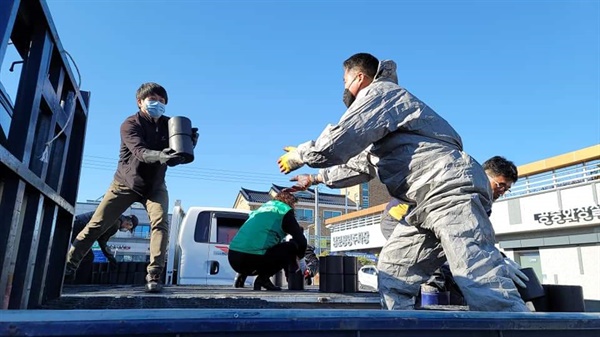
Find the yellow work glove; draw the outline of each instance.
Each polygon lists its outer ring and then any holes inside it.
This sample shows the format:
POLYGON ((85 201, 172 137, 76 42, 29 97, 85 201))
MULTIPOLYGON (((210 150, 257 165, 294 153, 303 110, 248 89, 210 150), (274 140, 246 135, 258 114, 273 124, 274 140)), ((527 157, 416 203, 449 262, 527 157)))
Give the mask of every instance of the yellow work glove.
POLYGON ((389 209, 388 213, 393 217, 393 218, 399 221, 400 220, 405 216, 408 210, 409 206, 406 204, 399 204, 389 209))
POLYGON ((285 154, 281 156, 278 160, 278 165, 280 169, 280 172, 287 174, 303 166, 304 164, 296 150, 296 147, 287 146, 289 147, 284 147, 285 154))

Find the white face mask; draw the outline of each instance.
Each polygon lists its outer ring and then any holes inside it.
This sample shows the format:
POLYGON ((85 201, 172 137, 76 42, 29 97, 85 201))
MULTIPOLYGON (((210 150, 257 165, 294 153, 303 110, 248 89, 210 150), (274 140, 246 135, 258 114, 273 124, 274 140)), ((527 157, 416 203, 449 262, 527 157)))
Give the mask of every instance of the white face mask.
POLYGON ((127 232, 130 230, 126 228, 120 228, 119 230, 122 232, 127 232))
POLYGON ((149 100, 145 102, 145 108, 150 117, 154 118, 158 118, 162 116, 165 112, 165 104, 162 103, 158 101, 149 100))

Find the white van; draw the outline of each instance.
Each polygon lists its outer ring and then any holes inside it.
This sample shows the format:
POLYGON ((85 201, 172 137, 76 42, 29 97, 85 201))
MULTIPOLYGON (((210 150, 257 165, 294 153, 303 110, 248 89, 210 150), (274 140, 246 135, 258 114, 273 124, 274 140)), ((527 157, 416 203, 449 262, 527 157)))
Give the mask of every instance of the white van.
MULTIPOLYGON (((229 264, 228 259, 229 244, 240 228, 248 218, 250 211, 226 208, 190 207, 185 213, 178 200, 172 214, 169 246, 166 270, 166 284, 193 285, 223 285, 232 286, 236 273, 229 264)), ((245 286, 252 286, 255 277, 247 277, 245 286)))

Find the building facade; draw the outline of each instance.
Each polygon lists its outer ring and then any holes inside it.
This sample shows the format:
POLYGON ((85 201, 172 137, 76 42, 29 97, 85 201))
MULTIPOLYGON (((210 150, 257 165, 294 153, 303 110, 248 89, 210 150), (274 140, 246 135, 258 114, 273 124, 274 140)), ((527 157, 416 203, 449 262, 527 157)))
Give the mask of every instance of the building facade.
POLYGON ((391 198, 384 184, 378 179, 373 179, 367 182, 347 188, 340 189, 340 194, 344 195, 355 203, 355 210, 364 209, 384 203, 387 203, 391 198))
POLYGON ((600 145, 584 149, 519 167, 520 180, 513 187, 510 193, 494 204, 491 218, 496 234, 498 245, 505 253, 523 266, 533 268, 543 284, 582 285, 586 299, 600 301, 600 145))

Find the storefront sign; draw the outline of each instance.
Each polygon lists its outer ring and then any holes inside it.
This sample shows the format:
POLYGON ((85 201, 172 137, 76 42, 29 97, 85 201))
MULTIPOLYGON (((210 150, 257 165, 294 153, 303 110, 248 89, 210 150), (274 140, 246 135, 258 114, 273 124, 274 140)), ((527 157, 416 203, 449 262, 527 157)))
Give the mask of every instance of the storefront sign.
POLYGON ((595 218, 600 219, 600 205, 594 205, 596 206, 591 206, 574 208, 566 210, 550 212, 546 212, 534 214, 534 220, 542 224, 549 226, 556 224, 561 224, 574 222, 587 221, 591 221, 595 218))
POLYGON ((356 233, 350 234, 346 234, 332 238, 332 246, 334 249, 339 248, 350 248, 354 246, 362 246, 369 245, 370 234, 368 230, 356 233))
POLYGON ((112 251, 117 250, 130 250, 131 248, 131 246, 120 244, 116 245, 110 244, 112 245, 108 245, 108 246, 112 251))
POLYGON ((385 239, 381 231, 379 224, 371 225, 354 228, 342 231, 335 231, 331 233, 331 252, 341 251, 360 250, 365 249, 378 248, 382 247, 386 240, 385 239))

